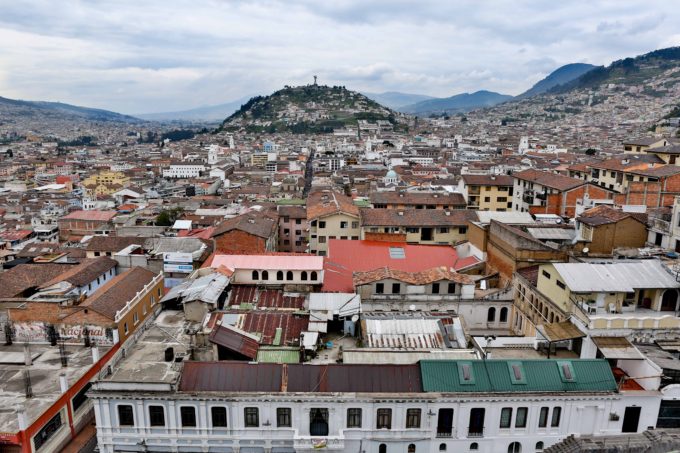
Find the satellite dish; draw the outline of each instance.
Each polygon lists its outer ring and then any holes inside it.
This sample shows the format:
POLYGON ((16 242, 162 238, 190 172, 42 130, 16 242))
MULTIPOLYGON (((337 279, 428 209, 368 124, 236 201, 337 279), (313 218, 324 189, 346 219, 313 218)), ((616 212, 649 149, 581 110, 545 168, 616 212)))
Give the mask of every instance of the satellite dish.
POLYGON ((357 322, 359 320, 359 316, 356 314, 352 316, 351 319, 352 322, 357 322))
POLYGON ((409 306, 409 310, 411 311, 415 311, 416 308, 414 304, 412 304, 409 306))
POLYGON ((589 247, 588 249, 587 247, 583 249, 583 253, 586 254, 589 252, 589 247))

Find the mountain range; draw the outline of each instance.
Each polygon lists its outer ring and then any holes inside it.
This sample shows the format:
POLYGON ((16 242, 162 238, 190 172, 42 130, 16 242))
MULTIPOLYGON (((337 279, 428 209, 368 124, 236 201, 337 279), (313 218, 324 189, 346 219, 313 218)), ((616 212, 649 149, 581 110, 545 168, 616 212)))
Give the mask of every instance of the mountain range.
POLYGON ((236 111, 252 97, 246 96, 232 101, 216 105, 204 106, 192 109, 172 112, 150 113, 136 115, 136 117, 146 120, 153 121, 194 121, 198 122, 205 121, 210 121, 221 122, 236 111))
POLYGON ((58 118, 62 120, 84 120, 98 122, 135 123, 141 122, 141 120, 132 116, 122 114, 100 109, 76 106, 59 102, 32 101, 16 100, 0 97, 0 119, 6 115, 10 115, 14 117, 19 117, 30 118, 39 116, 43 117, 58 118))

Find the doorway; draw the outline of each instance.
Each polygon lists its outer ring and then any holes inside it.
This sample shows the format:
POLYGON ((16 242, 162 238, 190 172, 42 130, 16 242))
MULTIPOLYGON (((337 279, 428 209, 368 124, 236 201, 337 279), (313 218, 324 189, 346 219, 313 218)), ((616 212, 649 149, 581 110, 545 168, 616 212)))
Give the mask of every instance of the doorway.
POLYGON ((635 433, 638 431, 638 427, 641 410, 641 407, 632 406, 630 407, 626 407, 624 415, 622 429, 622 433, 635 433))

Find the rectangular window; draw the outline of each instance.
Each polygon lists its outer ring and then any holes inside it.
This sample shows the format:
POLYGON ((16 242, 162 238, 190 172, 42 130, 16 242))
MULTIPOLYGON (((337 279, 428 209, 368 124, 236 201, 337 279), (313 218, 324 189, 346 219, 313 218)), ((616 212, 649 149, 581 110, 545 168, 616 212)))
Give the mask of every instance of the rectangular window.
POLYGON ((517 410, 515 422, 515 427, 518 428, 524 428, 526 427, 528 408, 524 407, 521 407, 517 409, 517 410))
POLYGON ((62 426, 62 419, 61 412, 58 412, 52 419, 46 423, 43 427, 33 438, 34 444, 36 451, 46 444, 62 426))
POLYGON ((455 290, 456 288, 455 283, 448 283, 448 294, 455 294, 455 290))
POLYGON ((439 294, 439 291, 440 287, 439 283, 432 283, 432 294, 439 294))
POLYGON ((149 418, 150 426, 154 427, 158 427, 165 426, 164 408, 163 406, 159 406, 153 405, 155 406, 149 406, 148 410, 149 414, 149 418))
POLYGON ((391 429, 392 410, 388 408, 377 409, 377 414, 376 429, 391 429))
POLYGON ((467 227, 459 227, 458 230, 459 234, 461 234, 462 235, 467 233, 467 227))
POLYGON ((359 222, 357 221, 352 221, 351 226, 353 229, 357 229, 359 226, 359 222))
POLYGON ((291 418, 291 408, 277 408, 277 427, 292 427, 291 418))
POLYGON ((256 407, 247 407, 244 409, 245 419, 245 427, 259 427, 259 409, 256 407))
POLYGON ((554 407, 553 410, 551 422, 551 427, 559 427, 561 415, 561 407, 554 407))
POLYGON ((118 413, 118 420, 119 426, 134 426, 134 414, 132 405, 120 405, 117 407, 118 413))
POLYGON ((86 394, 92 384, 88 382, 72 399, 72 406, 74 413, 87 402, 87 398, 86 394))
POLYGON ((564 290, 566 287, 566 285, 562 282, 558 280, 556 280, 556 285, 560 288, 564 290))
POLYGON ((383 294, 384 292, 384 284, 382 283, 377 283, 375 289, 376 294, 383 294))
POLYGON ((395 294, 399 294, 400 292, 400 283, 393 283, 392 286, 392 293, 395 294))
POLYGON ((406 420, 406 428, 420 428, 421 422, 421 409, 407 409, 406 420))
POLYGON ((220 407, 216 406, 211 408, 211 413, 212 427, 215 428, 222 427, 227 428, 227 411, 225 407, 220 407))
POLYGON ((342 229, 346 229, 348 226, 348 222, 346 221, 341 221, 340 224, 340 228, 342 229))
POLYGON ((502 409, 501 413, 500 424, 500 428, 510 428, 512 416, 512 408, 507 408, 507 407, 502 409))
POLYGON ((548 271, 542 270, 542 274, 545 278, 550 279, 551 277, 550 273, 546 272, 548 271))
POLYGON ((326 222, 324 221, 319 221, 318 224, 320 229, 324 229, 326 226, 326 222))
POLYGON ((181 406, 180 409, 180 413, 181 423, 182 427, 196 427, 196 412, 195 407, 189 406, 181 406))
POLYGON ((321 243, 326 243, 326 237, 324 236, 319 236, 318 238, 318 242, 321 243))
POLYGON ((540 428, 544 428, 548 425, 547 424, 549 409, 548 407, 541 407, 539 415, 539 419, 538 426, 540 428))
POLYGON ((441 234, 445 234, 449 233, 449 228, 447 227, 442 227, 438 229, 438 232, 441 234))
POLYGON ((361 428, 362 424, 362 408, 348 408, 347 411, 347 428, 361 428))

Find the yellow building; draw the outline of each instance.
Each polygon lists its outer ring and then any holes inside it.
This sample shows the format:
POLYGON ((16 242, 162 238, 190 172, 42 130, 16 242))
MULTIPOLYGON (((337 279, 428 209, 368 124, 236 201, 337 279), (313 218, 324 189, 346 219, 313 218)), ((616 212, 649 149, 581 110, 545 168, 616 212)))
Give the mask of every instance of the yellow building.
POLYGON ((130 185, 130 178, 121 172, 120 172, 106 170, 90 176, 82 181, 82 185, 85 191, 85 194, 91 198, 95 198, 101 195, 110 195, 121 189, 130 185))
POLYGON ((464 196, 467 201, 467 208, 472 210, 487 211, 512 211, 513 179, 511 176, 503 175, 462 175, 459 185, 459 190, 464 196))
POLYGON ((307 200, 307 219, 309 223, 309 247, 310 253, 322 256, 326 256, 328 249, 328 240, 334 239, 359 240, 360 233, 359 218, 359 210, 351 198, 333 191, 323 191, 310 194, 307 200))

